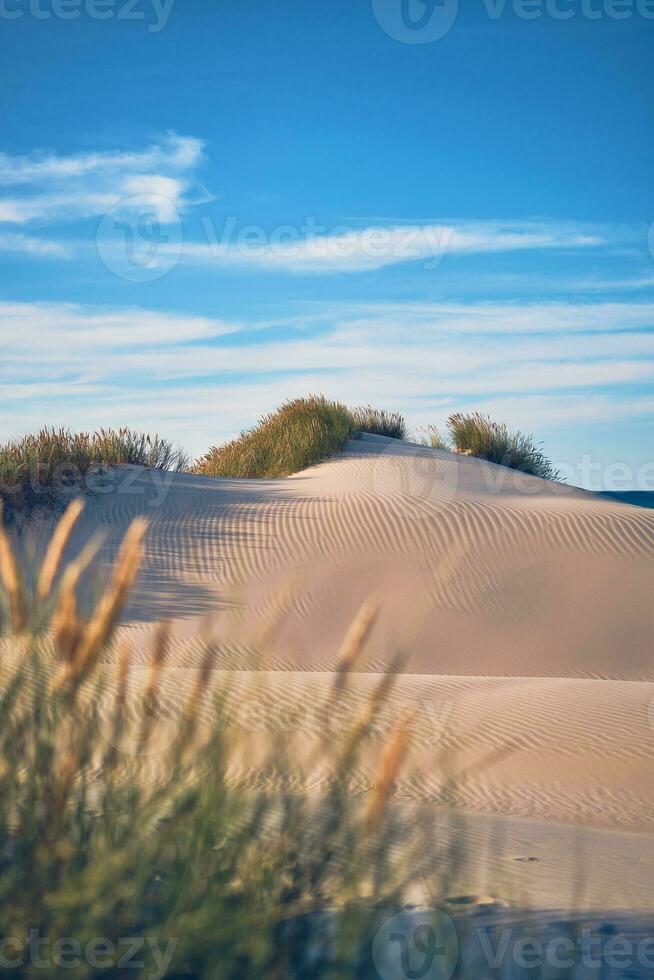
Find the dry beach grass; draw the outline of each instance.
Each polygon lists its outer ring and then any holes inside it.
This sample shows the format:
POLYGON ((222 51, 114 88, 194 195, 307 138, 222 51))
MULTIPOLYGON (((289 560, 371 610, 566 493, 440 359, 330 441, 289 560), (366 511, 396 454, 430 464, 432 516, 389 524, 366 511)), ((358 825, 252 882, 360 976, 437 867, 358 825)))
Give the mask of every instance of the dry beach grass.
POLYGON ((189 461, 184 452, 165 439, 127 428, 114 429, 102 428, 92 433, 76 433, 64 428, 57 429, 45 427, 35 434, 12 440, 0 446, 0 498, 7 511, 29 512, 39 505, 51 506, 61 492, 71 488, 76 492, 86 486, 90 474, 96 474, 113 465, 126 464, 176 471, 185 470, 189 461))
POLYGON ((300 471, 342 452, 348 440, 355 437, 358 432, 368 432, 400 439, 407 435, 407 427, 401 415, 375 409, 370 406, 352 410, 343 405, 320 396, 306 397, 287 402, 276 411, 263 417, 256 426, 225 445, 213 448, 195 464, 193 472, 201 475, 221 477, 260 478, 284 477, 300 471))
MULTIPOLYGON (((319 746, 320 763, 330 770, 325 788, 308 800, 284 768, 289 746, 277 735, 259 762, 277 789, 263 795, 229 776, 233 759, 246 750, 247 729, 237 727, 226 709, 230 681, 222 677, 212 686, 215 647, 207 639, 202 662, 173 719, 156 711, 168 642, 166 625, 158 626, 143 683, 132 677, 129 652, 122 652, 116 673, 110 679, 99 662, 141 561, 146 522, 137 518, 126 532, 109 583, 88 617, 78 613, 76 591, 84 555, 60 570, 64 550, 82 507, 74 501, 55 532, 39 574, 36 595, 27 594, 9 536, 0 528, 0 570, 6 600, 5 621, 10 633, 0 668, 0 851, 3 855, 0 891, 0 935, 16 938, 35 930, 44 940, 71 936, 83 949, 97 936, 117 946, 121 937, 149 936, 147 966, 156 976, 165 956, 165 974, 219 977, 369 976, 365 953, 375 918, 375 901, 398 908, 410 878, 393 853, 393 844, 406 837, 385 812, 388 794, 401 761, 404 728, 392 733, 378 756, 379 779, 369 798, 349 793, 357 758, 366 751, 375 718, 389 692, 389 677, 379 683, 361 712, 319 746), (331 910, 329 943, 316 938, 311 948, 306 944, 309 916, 331 910), (152 784, 139 761, 154 753, 166 777, 152 784), (210 692, 213 704, 211 724, 198 725, 197 706, 210 692), (173 720, 176 736, 169 742, 165 728, 173 720)), ((340 655, 342 670, 329 698, 339 698, 352 662, 360 655, 373 614, 366 608, 348 633, 340 655)), ((95 976, 92 964, 81 962, 69 976, 95 976)), ((29 963, 15 975, 31 975, 29 963)), ((123 975, 110 965, 107 976, 123 975)))

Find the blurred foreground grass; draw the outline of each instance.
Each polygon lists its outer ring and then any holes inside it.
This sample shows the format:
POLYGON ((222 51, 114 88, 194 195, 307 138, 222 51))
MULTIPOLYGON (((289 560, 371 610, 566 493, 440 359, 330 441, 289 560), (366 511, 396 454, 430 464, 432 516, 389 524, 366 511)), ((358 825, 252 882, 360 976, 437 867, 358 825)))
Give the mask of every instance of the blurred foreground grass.
MULTIPOLYGON (((204 663, 182 701, 175 738, 156 755, 161 779, 148 778, 148 750, 162 736, 155 708, 166 658, 166 629, 162 625, 153 644, 151 664, 135 711, 128 650, 110 679, 100 662, 139 566, 146 523, 137 519, 127 532, 111 578, 89 617, 80 615, 75 592, 93 554, 92 543, 62 571, 61 558, 82 505, 71 503, 48 547, 33 590, 28 593, 9 538, 0 523, 0 572, 4 589, 4 621, 12 654, 0 662, 0 936, 11 941, 1 954, 15 960, 18 938, 36 934, 50 953, 50 974, 70 976, 129 976, 107 952, 102 970, 83 956, 77 965, 57 967, 51 945, 63 936, 84 950, 100 936, 116 952, 123 937, 143 940, 139 955, 153 975, 225 977, 356 977, 370 974, 369 942, 378 906, 399 908, 410 877, 393 843, 407 834, 391 821, 385 805, 406 747, 406 726, 400 724, 380 753, 374 792, 364 797, 349 792, 351 775, 361 753, 366 752, 370 726, 390 687, 392 675, 384 678, 366 707, 343 731, 331 731, 320 748, 330 777, 310 800, 288 782, 283 735, 272 740, 262 764, 274 777, 275 792, 263 793, 230 783, 225 774, 241 737, 222 708, 227 689, 215 686, 213 724, 197 724, 197 708, 209 685, 214 650, 207 640, 204 663), (329 909, 328 930, 315 926, 329 909)), ((336 699, 368 633, 375 612, 368 607, 353 625, 341 651, 342 668, 330 697, 336 699)), ((30 957, 12 975, 42 975, 30 957)))
MULTIPOLYGON (((165 623, 155 631, 149 668, 137 679, 127 646, 111 671, 102 662, 139 567, 147 525, 139 518, 128 530, 109 581, 89 615, 80 614, 77 593, 96 547, 92 541, 63 569, 61 559, 83 505, 74 500, 57 527, 30 589, 0 521, 0 573, 4 635, 0 651, 0 973, 16 977, 202 977, 235 980, 347 980, 435 980, 637 978, 653 975, 654 940, 613 922, 548 916, 500 906, 474 908, 454 891, 466 855, 457 841, 434 868, 433 842, 424 823, 391 805, 394 782, 410 745, 411 717, 397 719, 380 742, 377 724, 393 686, 394 673, 383 674, 360 711, 343 723, 344 693, 375 619, 375 606, 366 603, 344 638, 335 679, 320 710, 332 722, 309 750, 311 769, 327 774, 309 788, 299 778, 292 728, 253 735, 234 722, 229 672, 213 671, 215 648, 207 637, 203 661, 180 687, 175 717, 161 710, 168 641, 165 623), (373 764, 373 782, 363 790, 356 774, 362 759, 373 764), (231 774, 244 761, 263 778, 234 780, 231 774), (421 878, 428 866, 437 883, 421 878)), ((435 806, 429 821, 446 819, 435 806)))

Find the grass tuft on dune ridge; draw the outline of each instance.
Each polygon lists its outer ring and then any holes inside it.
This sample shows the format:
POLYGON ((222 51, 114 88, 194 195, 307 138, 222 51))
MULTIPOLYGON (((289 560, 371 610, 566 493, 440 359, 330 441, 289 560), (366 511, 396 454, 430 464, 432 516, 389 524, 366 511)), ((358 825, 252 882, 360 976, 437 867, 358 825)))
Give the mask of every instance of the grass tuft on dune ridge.
POLYGON ((356 431, 364 432, 402 440, 408 437, 408 429, 404 417, 399 413, 376 409, 369 405, 352 410, 356 431))
POLYGON ((352 410, 337 402, 328 400, 323 396, 311 396, 287 401, 278 410, 263 417, 257 426, 222 446, 214 447, 196 462, 192 472, 207 476, 249 478, 274 478, 288 476, 321 462, 342 452, 348 440, 362 431, 404 439, 406 426, 402 416, 369 407, 352 410))
POLYGON ((454 413, 447 421, 450 436, 443 434, 437 426, 428 425, 419 437, 420 444, 432 448, 476 457, 548 480, 559 481, 560 474, 544 454, 535 444, 532 436, 517 432, 510 432, 505 424, 495 422, 482 413, 454 413))
POLYGON ((0 499, 4 501, 8 508, 28 506, 36 495, 55 491, 60 488, 74 486, 82 488, 89 471, 117 464, 130 464, 176 471, 187 468, 188 456, 169 441, 157 435, 152 436, 130 428, 102 428, 92 433, 75 433, 68 429, 43 427, 38 433, 10 441, 0 446, 0 499))
POLYGON ((453 451, 447 436, 443 435, 438 427, 434 425, 427 425, 418 437, 418 444, 443 451, 453 451))
POLYGON ((471 414, 455 413, 449 417, 448 424, 453 446, 455 452, 476 457, 539 477, 546 480, 559 480, 559 474, 550 461, 534 442, 533 436, 518 432, 510 432, 505 424, 492 421, 487 415, 476 412, 471 414))

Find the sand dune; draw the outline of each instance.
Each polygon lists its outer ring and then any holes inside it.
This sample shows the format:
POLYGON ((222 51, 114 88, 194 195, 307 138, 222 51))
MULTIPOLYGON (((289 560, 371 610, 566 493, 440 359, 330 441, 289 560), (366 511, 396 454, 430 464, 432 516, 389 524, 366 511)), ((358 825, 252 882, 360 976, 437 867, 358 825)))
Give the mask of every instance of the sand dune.
MULTIPOLYGON (((108 532, 97 570, 109 565, 127 525, 137 513, 151 519, 143 568, 121 632, 132 640, 135 664, 148 662, 148 632, 160 617, 172 618, 174 636, 163 689, 172 706, 194 682, 208 622, 220 641, 215 668, 237 671, 233 703, 244 728, 262 732, 285 726, 298 734, 299 755, 352 714, 400 651, 407 657, 380 723, 379 742, 407 710, 414 717, 410 758, 395 788, 398 804, 428 809, 445 834, 442 814, 461 810, 465 837, 477 858, 468 883, 483 890, 482 869, 496 882, 508 869, 535 902, 563 907, 579 889, 565 865, 582 839, 589 877, 588 905, 651 906, 651 866, 630 878, 626 895, 611 890, 616 860, 628 861, 650 848, 654 805, 654 604, 653 600, 654 512, 552 484, 487 463, 369 435, 350 444, 346 455, 285 480, 253 481, 135 472, 121 466, 92 496, 70 547, 73 554, 99 525, 108 532), (336 708, 326 718, 316 709, 332 682, 340 641, 361 603, 373 594, 381 605, 368 652, 336 708), (505 852, 488 859, 490 826, 505 840, 505 852)), ((233 778, 258 786, 256 752, 236 765, 233 778)), ((375 772, 363 766, 356 776, 357 791, 369 792, 375 772)), ((297 778, 316 786, 327 774, 300 770, 297 778)), ((209 696, 199 710, 209 715, 209 696)))
POLYGON ((92 497, 76 537, 85 538, 99 524, 110 534, 101 558, 110 563, 127 524, 137 514, 146 514, 152 522, 143 570, 127 619, 134 630, 171 613, 178 625, 180 666, 189 666, 198 620, 213 616, 233 654, 230 664, 246 666, 256 632, 252 623, 279 616, 274 648, 263 650, 276 668, 330 670, 345 629, 363 600, 372 593, 380 598, 381 614, 368 669, 377 670, 390 663, 398 647, 411 654, 406 670, 431 674, 571 677, 654 680, 650 641, 653 614, 649 571, 654 553, 654 514, 595 495, 564 488, 488 463, 368 435, 351 445, 347 455, 284 480, 231 480, 147 472, 138 476, 122 466, 92 497))

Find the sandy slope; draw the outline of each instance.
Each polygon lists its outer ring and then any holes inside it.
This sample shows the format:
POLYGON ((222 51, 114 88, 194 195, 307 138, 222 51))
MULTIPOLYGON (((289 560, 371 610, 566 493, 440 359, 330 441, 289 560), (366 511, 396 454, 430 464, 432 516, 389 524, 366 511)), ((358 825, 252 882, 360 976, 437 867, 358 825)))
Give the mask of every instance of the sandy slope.
MULTIPOLYGON (((265 676, 247 669, 239 676, 237 701, 245 727, 264 730, 292 726, 305 750, 327 729, 334 730, 367 695, 399 649, 409 655, 380 725, 379 742, 408 709, 414 716, 411 753, 395 792, 403 805, 428 809, 445 834, 437 805, 454 804, 468 812, 464 831, 474 856, 467 886, 483 890, 508 873, 539 903, 557 906, 579 898, 579 882, 570 868, 571 856, 586 848, 586 903, 607 906, 652 906, 651 865, 640 860, 651 848, 654 806, 654 582, 654 512, 544 482, 484 462, 371 436, 351 444, 346 456, 280 481, 238 481, 132 472, 122 467, 93 495, 70 549, 74 552, 99 524, 109 533, 101 562, 109 564, 127 524, 139 512, 151 519, 143 570, 123 627, 134 643, 134 661, 146 663, 150 624, 163 616, 174 619, 175 640, 166 674, 166 692, 172 702, 192 684, 202 651, 199 633, 208 616, 222 641, 216 668, 267 668, 265 676), (329 719, 314 709, 332 683, 339 642, 362 601, 373 593, 382 604, 367 658, 329 719), (489 844, 489 824, 504 842, 501 852, 489 844), (284 709, 298 702, 305 707, 297 718, 284 709)), ((257 784, 256 763, 246 757, 235 777, 257 784)), ((359 791, 368 793, 375 775, 372 763, 357 774, 359 791)))

